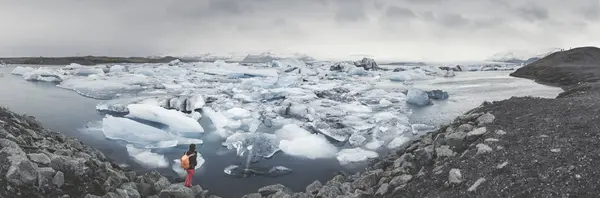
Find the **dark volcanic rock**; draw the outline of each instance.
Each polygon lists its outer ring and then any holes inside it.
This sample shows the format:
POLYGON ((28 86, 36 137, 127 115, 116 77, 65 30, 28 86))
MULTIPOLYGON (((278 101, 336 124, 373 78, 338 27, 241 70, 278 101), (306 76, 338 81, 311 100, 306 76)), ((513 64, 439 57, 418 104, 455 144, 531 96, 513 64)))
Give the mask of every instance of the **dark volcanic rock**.
POLYGON ((430 99, 437 100, 444 100, 449 98, 449 96, 447 92, 440 90, 433 90, 429 91, 426 91, 426 92, 430 99))
POLYGON ((362 67, 366 70, 380 70, 380 69, 377 63, 373 59, 364 57, 361 61, 358 61, 354 63, 357 67, 362 67))
POLYGON ((600 80, 600 48, 594 47, 583 47, 579 48, 575 48, 567 51, 556 52, 523 67, 510 74, 512 76, 532 79, 540 82, 545 83, 563 86, 576 85, 582 82, 596 82, 600 80))

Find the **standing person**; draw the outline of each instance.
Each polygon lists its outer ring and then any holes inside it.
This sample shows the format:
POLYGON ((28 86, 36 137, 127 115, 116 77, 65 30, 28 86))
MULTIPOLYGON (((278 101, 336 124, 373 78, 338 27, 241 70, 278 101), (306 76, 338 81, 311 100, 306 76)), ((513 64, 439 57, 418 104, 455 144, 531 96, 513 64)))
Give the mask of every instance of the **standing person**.
POLYGON ((197 153, 195 149, 196 149, 196 145, 194 144, 190 144, 189 147, 188 151, 185 152, 181 159, 182 165, 182 167, 186 170, 187 174, 185 181, 185 186, 187 187, 191 187, 192 185, 192 180, 193 176, 195 173, 195 167, 197 164, 197 159, 196 157, 197 153))

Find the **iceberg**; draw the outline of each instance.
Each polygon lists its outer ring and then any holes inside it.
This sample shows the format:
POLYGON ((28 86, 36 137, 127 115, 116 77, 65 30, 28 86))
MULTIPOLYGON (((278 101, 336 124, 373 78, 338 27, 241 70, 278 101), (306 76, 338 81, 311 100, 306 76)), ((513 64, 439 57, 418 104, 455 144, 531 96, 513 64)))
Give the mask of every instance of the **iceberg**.
POLYGON ((123 66, 119 65, 114 65, 109 68, 109 73, 114 73, 127 72, 127 68, 123 66))
POLYGON ((182 133, 199 132, 204 132, 204 130, 198 121, 193 119, 178 111, 165 109, 161 107, 153 105, 143 104, 131 104, 127 106, 129 113, 125 117, 141 119, 164 124, 168 126, 170 131, 182 133))
POLYGON ((104 74, 104 71, 100 68, 95 68, 85 67, 83 68, 79 68, 74 70, 74 75, 81 76, 87 76, 95 74, 97 75, 100 74, 104 74))
POLYGON ((409 104, 415 105, 418 106, 426 106, 432 104, 428 94, 424 91, 419 89, 414 88, 410 88, 412 89, 409 89, 407 94, 407 98, 406 102, 409 104))
POLYGON ((275 132, 275 135, 281 140, 279 144, 279 148, 285 153, 289 155, 296 156, 300 156, 305 157, 311 159, 323 158, 327 158, 334 157, 338 151, 336 147, 329 142, 327 140, 323 135, 317 134, 312 134, 299 126, 294 124, 287 124, 280 129, 275 132))
POLYGON ((387 147, 390 149, 395 149, 408 144, 409 143, 411 139, 407 137, 403 136, 402 136, 394 138, 390 143, 389 142, 387 147))
POLYGON ((11 72, 11 74, 18 75, 24 75, 26 73, 31 72, 35 70, 34 68, 30 67, 29 67, 18 66, 14 68, 11 72))
POLYGON ((156 153, 152 153, 150 149, 143 149, 135 148, 133 145, 129 144, 125 146, 128 153, 136 162, 145 167, 148 168, 154 169, 155 168, 163 168, 168 167, 169 164, 164 156, 156 153))
POLYGON ((28 81, 34 81, 53 82, 58 82, 56 83, 62 82, 64 77, 60 75, 56 74, 56 72, 46 69, 39 68, 37 69, 23 74, 23 78, 28 81))
POLYGON ((395 72, 388 77, 392 81, 397 81, 401 82, 406 81, 425 80, 431 79, 434 77, 428 76, 426 71, 421 69, 411 69, 413 70, 408 70, 397 72, 395 72))
POLYGON ((363 148, 354 148, 350 149, 344 149, 337 153, 337 160, 343 165, 357 162, 366 161, 367 159, 374 158, 378 157, 378 154, 376 152, 362 149, 363 148))
POLYGON ((142 145, 156 145, 151 147, 175 147, 178 143, 176 137, 169 133, 163 130, 144 124, 135 121, 127 118, 115 117, 108 115, 104 117, 102 124, 102 131, 105 137, 109 139, 128 141, 126 142, 142 145))
POLYGON ((384 145, 384 141, 380 141, 380 140, 373 139, 372 141, 366 144, 365 143, 365 148, 366 148, 370 150, 376 150, 384 145))
POLYGON ((139 92, 145 89, 139 85, 129 85, 121 82, 111 81, 112 80, 94 79, 91 75, 87 78, 70 78, 61 82, 58 86, 59 87, 76 91, 79 94, 84 96, 96 99, 111 99, 118 96, 122 94, 130 94, 139 92))
POLYGON ((229 149, 236 149, 239 156, 243 156, 248 150, 246 149, 250 146, 252 147, 251 152, 253 157, 261 157, 268 158, 272 157, 275 153, 279 151, 279 144, 278 140, 276 136, 272 134, 262 133, 254 133, 245 132, 241 133, 235 133, 227 138, 223 144, 225 146, 229 149))

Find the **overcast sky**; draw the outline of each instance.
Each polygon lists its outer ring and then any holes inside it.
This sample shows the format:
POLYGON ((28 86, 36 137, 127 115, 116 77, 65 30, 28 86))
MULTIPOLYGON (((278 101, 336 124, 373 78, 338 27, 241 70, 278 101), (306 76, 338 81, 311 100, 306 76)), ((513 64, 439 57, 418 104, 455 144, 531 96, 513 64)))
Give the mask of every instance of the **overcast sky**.
POLYGON ((171 53, 195 53, 260 52, 264 51, 305 53, 320 58, 346 57, 350 54, 369 54, 382 59, 425 60, 481 60, 495 53, 510 50, 541 50, 555 47, 600 46, 600 9, 599 0, 338 0, 26 0, 0 0, 0 56, 116 55, 120 56, 149 55, 171 53))

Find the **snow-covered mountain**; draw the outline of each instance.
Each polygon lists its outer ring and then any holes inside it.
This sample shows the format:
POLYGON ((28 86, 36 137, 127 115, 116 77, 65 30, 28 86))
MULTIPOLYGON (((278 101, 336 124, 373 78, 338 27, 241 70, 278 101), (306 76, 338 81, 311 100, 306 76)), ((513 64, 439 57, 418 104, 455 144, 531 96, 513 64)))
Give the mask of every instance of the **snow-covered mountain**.
POLYGON ((486 59, 484 60, 489 61, 495 62, 518 63, 530 63, 540 59, 553 53, 556 52, 563 50, 564 49, 558 48, 551 48, 549 49, 537 51, 525 51, 521 50, 517 51, 513 51, 503 52, 497 53, 486 59))
POLYGON ((528 59, 528 58, 531 54, 531 53, 524 51, 510 51, 506 52, 503 52, 497 53, 486 59, 485 58, 486 61, 499 62, 517 63, 521 63, 528 59))

